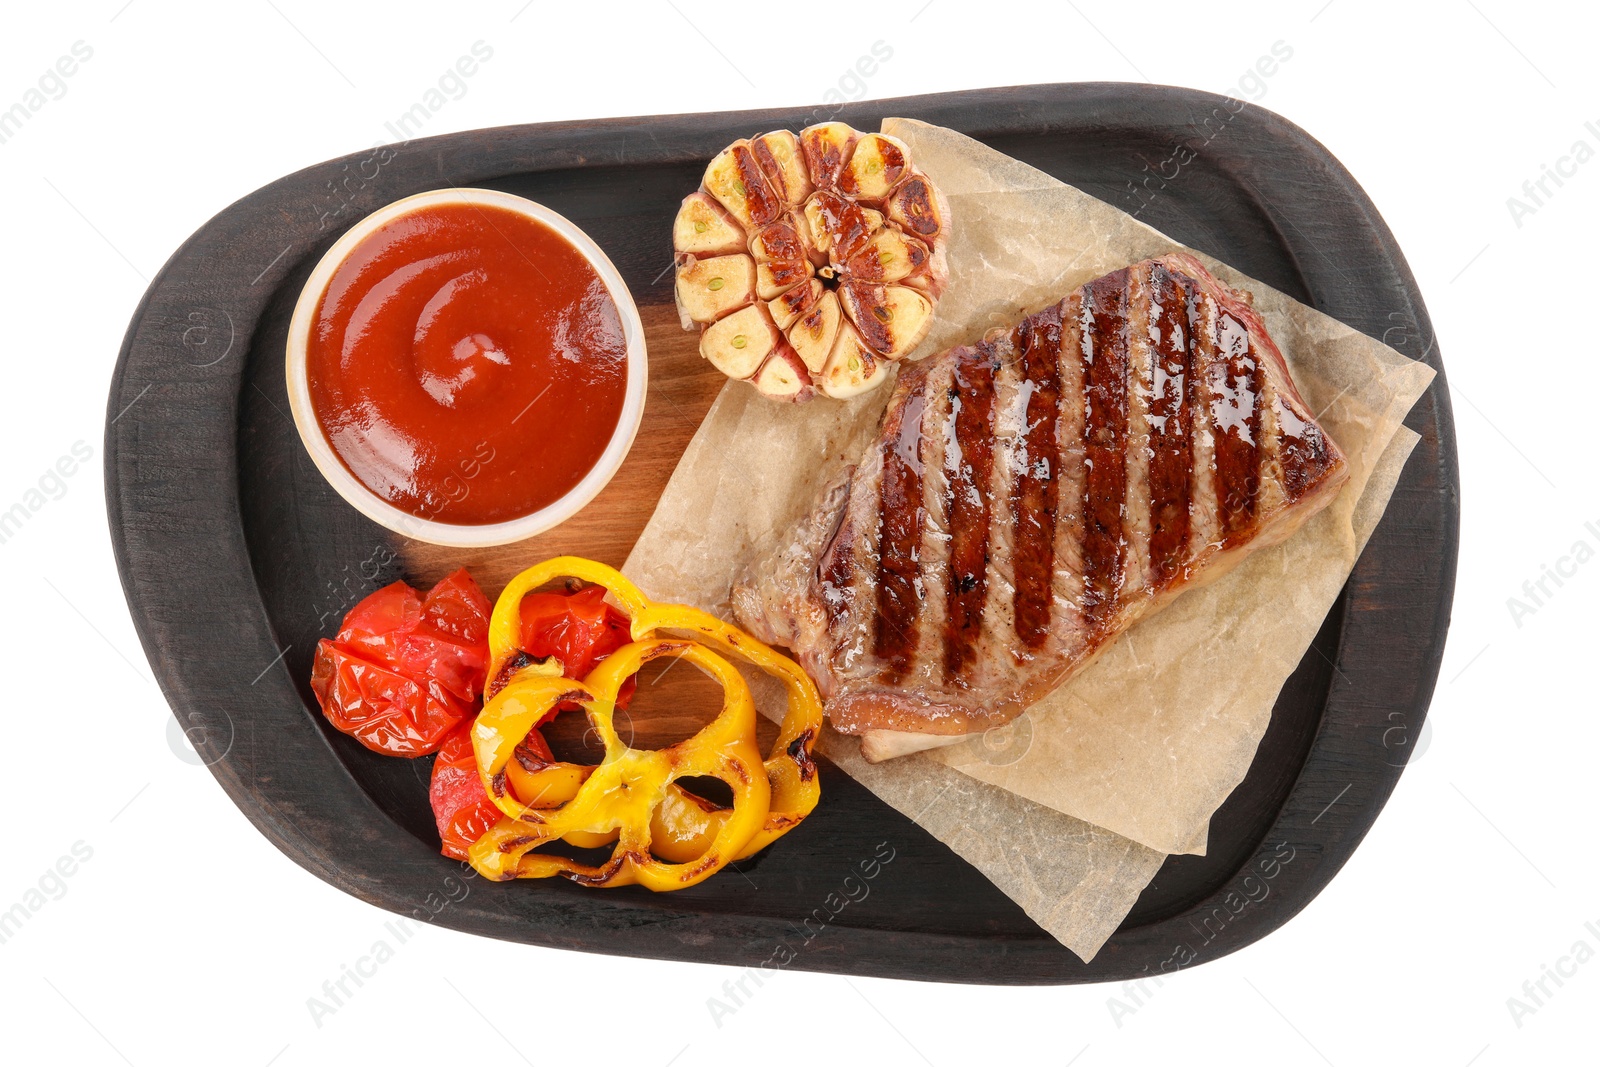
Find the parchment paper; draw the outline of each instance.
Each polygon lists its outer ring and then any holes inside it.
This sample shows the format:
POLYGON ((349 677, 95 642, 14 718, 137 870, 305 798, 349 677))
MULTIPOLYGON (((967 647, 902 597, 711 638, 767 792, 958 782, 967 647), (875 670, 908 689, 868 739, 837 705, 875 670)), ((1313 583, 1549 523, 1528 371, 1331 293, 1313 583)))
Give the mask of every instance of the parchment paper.
MULTIPOLYGON (((954 747, 873 766, 862 761, 853 741, 829 734, 822 750, 845 770, 980 869, 1051 934, 1087 961, 1119 924, 1168 852, 1203 852, 1208 819, 1246 772, 1283 682, 1305 651, 1382 511, 1416 438, 1399 423, 1433 376, 1432 370, 1154 230, 1117 209, 953 131, 911 120, 888 119, 882 128, 904 140, 951 208, 950 283, 918 357, 970 340, 1054 301, 1094 277, 1148 257, 1189 250, 1228 284, 1250 291, 1310 408, 1351 461, 1351 479, 1339 498, 1284 545, 1257 553, 1230 576, 1182 597, 1120 638, 1091 667, 1007 729, 954 747)), ((812 507, 820 487, 871 440, 891 386, 849 403, 773 404, 738 382, 722 391, 684 455, 624 569, 651 597, 692 603, 726 613, 731 583, 812 507)))

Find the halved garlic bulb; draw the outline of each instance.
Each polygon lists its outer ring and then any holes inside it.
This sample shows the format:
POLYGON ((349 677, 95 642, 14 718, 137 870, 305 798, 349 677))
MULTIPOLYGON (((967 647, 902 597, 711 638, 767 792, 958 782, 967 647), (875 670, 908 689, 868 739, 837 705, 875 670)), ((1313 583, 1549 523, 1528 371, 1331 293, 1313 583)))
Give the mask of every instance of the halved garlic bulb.
POLYGON ((701 328, 701 354, 730 377, 747 381, 774 400, 802 401, 818 394, 843 398, 866 392, 885 380, 887 363, 907 356, 926 335, 948 276, 944 253, 949 217, 934 184, 913 165, 907 145, 890 135, 859 132, 843 123, 829 121, 796 133, 777 131, 734 143, 710 161, 700 188, 684 199, 673 228, 679 317, 686 329, 701 328))

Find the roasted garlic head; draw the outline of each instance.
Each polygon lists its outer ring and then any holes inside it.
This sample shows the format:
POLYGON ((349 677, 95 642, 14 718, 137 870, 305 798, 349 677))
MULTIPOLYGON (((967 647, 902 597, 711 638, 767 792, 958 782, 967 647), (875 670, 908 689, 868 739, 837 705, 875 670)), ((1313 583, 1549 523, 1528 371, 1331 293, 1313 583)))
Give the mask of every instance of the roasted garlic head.
POLYGON ((684 329, 701 328, 700 353, 729 377, 751 382, 764 396, 800 402, 818 393, 839 399, 870 391, 885 379, 887 362, 902 359, 926 335, 947 277, 944 247, 949 227, 948 214, 932 182, 913 166, 906 144, 885 134, 859 132, 844 123, 828 121, 795 133, 783 130, 735 142, 710 162, 700 188, 684 199, 673 228, 677 304, 684 329))

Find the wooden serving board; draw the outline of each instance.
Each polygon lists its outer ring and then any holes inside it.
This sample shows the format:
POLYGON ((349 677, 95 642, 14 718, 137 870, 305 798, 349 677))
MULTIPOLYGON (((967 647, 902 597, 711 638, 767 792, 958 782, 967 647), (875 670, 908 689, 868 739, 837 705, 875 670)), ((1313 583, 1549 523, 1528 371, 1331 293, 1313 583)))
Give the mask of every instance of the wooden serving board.
MULTIPOLYGON (((790 949, 794 968, 948 981, 1050 983, 1120 980, 1211 960, 1260 938, 1303 909, 1352 853, 1392 790, 1425 718, 1447 632, 1458 533, 1456 454, 1442 366, 1422 298, 1388 229, 1352 178, 1308 135, 1271 113, 1186 89, 1102 83, 988 90, 812 109, 577 122, 470 131, 357 153, 286 176, 229 207, 183 244, 152 284, 130 325, 108 399, 106 486, 111 533, 131 613, 163 691, 230 798, 282 852, 332 884, 379 906, 466 931, 522 942, 621 954, 759 966, 790 949), (802 826, 739 870, 677 894, 586 890, 566 882, 473 883, 468 897, 437 912, 425 904, 460 867, 441 856, 425 792, 431 761, 381 758, 326 726, 307 686, 313 647, 363 594, 398 577, 422 585, 466 563, 492 596, 509 576, 546 556, 568 552, 621 564, 723 379, 700 360, 671 307, 669 222, 708 159, 734 138, 836 118, 873 130, 885 115, 911 116, 961 130, 1083 189, 1441 371, 1406 422, 1422 436, 1382 521, 1315 641, 1283 689, 1249 775, 1213 818, 1207 856, 1171 857, 1093 963, 1081 963, 947 848, 825 763, 823 804, 802 826), (616 262, 644 317, 652 369, 644 423, 626 464, 605 491, 572 522, 521 545, 473 552, 416 545, 373 525, 337 498, 305 456, 288 416, 282 367, 288 320, 298 292, 320 255, 357 219, 394 199, 449 184, 497 188, 541 201, 584 227, 616 262), (892 849, 870 893, 819 926, 814 916, 847 874, 892 849), (1196 154, 1173 178, 1151 178, 1153 165, 1187 144, 1196 154)), ((715 696, 687 670, 648 688, 634 714, 640 744, 682 735, 707 714, 715 696)))

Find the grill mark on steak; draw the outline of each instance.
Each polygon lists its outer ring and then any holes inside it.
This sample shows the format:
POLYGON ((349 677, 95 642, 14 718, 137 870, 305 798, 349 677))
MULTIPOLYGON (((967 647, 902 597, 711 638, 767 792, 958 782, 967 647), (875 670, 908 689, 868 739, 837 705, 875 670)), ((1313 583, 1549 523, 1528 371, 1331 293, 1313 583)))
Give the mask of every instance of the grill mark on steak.
POLYGON ((919 576, 924 512, 922 486, 923 460, 922 414, 926 401, 926 376, 921 377, 904 401, 889 410, 882 433, 882 470, 878 508, 879 528, 876 576, 877 598, 872 654, 884 662, 881 679, 890 685, 902 679, 911 665, 917 642, 915 624, 921 602, 919 576))
POLYGON ((1260 396, 1261 418, 1258 455, 1259 485, 1255 506, 1256 514, 1267 513, 1282 506, 1287 500, 1284 489, 1281 463, 1283 442, 1282 402, 1270 379, 1263 376, 1260 396))
POLYGON ((818 586, 829 631, 836 631, 841 621, 851 610, 855 596, 853 585, 856 572, 854 549, 854 529, 851 521, 847 495, 845 506, 841 507, 838 520, 829 542, 829 546, 818 566, 818 586))
POLYGON ((1061 343, 1061 308, 1059 304, 1027 318, 1020 329, 1023 380, 1020 387, 1026 393, 1025 420, 1012 492, 1015 533, 1012 557, 1015 632, 1026 648, 1036 651, 1048 637, 1053 598, 1054 548, 1059 492, 1057 427, 1060 398, 1059 354, 1061 343))
POLYGON ((926 373, 928 379, 923 420, 924 472, 923 477, 925 519, 919 575, 923 600, 918 629, 919 635, 911 681, 932 686, 942 685, 944 632, 948 605, 943 592, 948 586, 950 541, 948 506, 949 476, 945 468, 947 443, 945 431, 951 400, 954 366, 952 360, 928 361, 909 368, 902 368, 901 373, 926 373))
POLYGON ((1250 536, 1260 484, 1259 456, 1261 413, 1260 359, 1246 325, 1226 309, 1218 311, 1216 323, 1217 362, 1210 367, 1210 407, 1215 445, 1214 468, 1223 544, 1227 548, 1250 536))
POLYGON ((1178 279, 1160 263, 1151 266, 1151 335, 1154 359, 1153 393, 1148 414, 1151 430, 1150 482, 1152 527, 1150 545, 1153 588, 1163 588, 1180 573, 1188 551, 1190 528, 1190 486, 1193 460, 1192 409, 1198 401, 1194 343, 1194 286, 1186 279, 1178 279))
POLYGON ((1154 347, 1150 339, 1151 302, 1149 271, 1130 268, 1127 284, 1127 320, 1124 330, 1127 347, 1127 432, 1124 446, 1125 484, 1122 512, 1124 543, 1120 600, 1122 604, 1151 588, 1150 542, 1152 533, 1150 469, 1151 437, 1149 414, 1154 374, 1154 347))
POLYGON ((1122 583, 1125 542, 1123 516, 1127 480, 1126 457, 1128 404, 1127 293, 1129 270, 1122 269, 1089 283, 1084 289, 1085 431, 1087 473, 1084 496, 1085 534, 1084 542, 1085 610, 1092 627, 1098 629, 1113 617, 1122 583))
POLYGON ((983 608, 981 635, 976 640, 977 664, 962 680, 976 690, 984 688, 997 673, 1002 676, 1033 655, 1018 640, 1015 628, 1015 573, 1014 566, 1016 519, 1014 493, 1026 419, 1026 396, 1022 387, 1022 335, 1020 325, 1002 333, 994 331, 987 338, 994 343, 996 367, 993 386, 993 409, 990 423, 994 446, 987 496, 990 504, 986 578, 987 598, 983 608))
POLYGON ((988 490, 992 473, 995 438, 992 429, 996 362, 995 347, 987 341, 961 350, 956 360, 947 420, 945 468, 949 481, 946 512, 949 517, 950 553, 944 650, 945 681, 961 676, 974 656, 975 640, 980 636, 987 593, 987 577, 990 506, 988 490))
POLYGON ((1193 461, 1190 483, 1190 536, 1184 574, 1187 578, 1195 561, 1206 558, 1222 541, 1215 463, 1215 437, 1208 391, 1212 369, 1217 360, 1216 335, 1217 304, 1187 278, 1185 289, 1193 370, 1192 382, 1194 401, 1190 408, 1191 428, 1190 438, 1193 461))
POLYGON ((1085 622, 1085 591, 1083 557, 1086 517, 1083 510, 1086 477, 1085 382, 1086 368, 1083 357, 1083 318, 1081 294, 1075 292, 1062 302, 1061 348, 1057 364, 1061 390, 1060 421, 1057 436, 1060 452, 1054 592, 1062 607, 1054 620, 1063 626, 1065 639, 1075 641, 1085 622))

